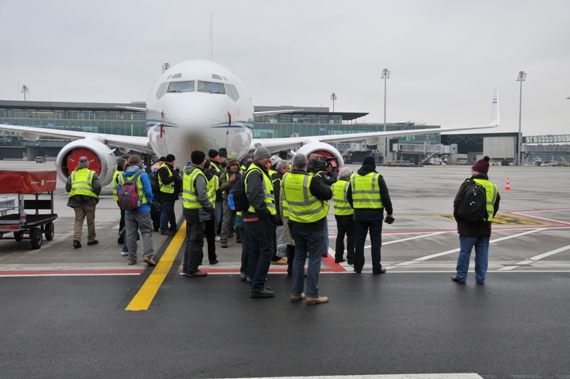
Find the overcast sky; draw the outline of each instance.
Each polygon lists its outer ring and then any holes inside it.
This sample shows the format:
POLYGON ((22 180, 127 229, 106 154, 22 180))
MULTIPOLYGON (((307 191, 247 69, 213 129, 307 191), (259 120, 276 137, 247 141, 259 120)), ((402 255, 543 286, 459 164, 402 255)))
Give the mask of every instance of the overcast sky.
POLYGON ((369 112, 362 122, 384 122, 384 82, 381 78, 382 68, 392 71, 387 83, 387 123, 410 121, 446 127, 488 124, 494 88, 499 90, 501 124, 497 132, 518 132, 520 83, 516 81, 519 70, 527 72, 522 101, 522 129, 524 135, 570 134, 570 70, 570 1, 464 1, 460 0, 440 1, 353 1, 185 0, 100 0, 93 2, 70 0, 0 0, 0 100, 22 100, 21 85, 29 86, 29 101, 121 102, 145 101, 151 86, 161 73, 161 67, 166 61, 172 65, 188 59, 208 59, 210 12, 214 19, 214 60, 228 67, 242 79, 256 105, 332 106, 331 93, 336 93, 335 111, 369 112))

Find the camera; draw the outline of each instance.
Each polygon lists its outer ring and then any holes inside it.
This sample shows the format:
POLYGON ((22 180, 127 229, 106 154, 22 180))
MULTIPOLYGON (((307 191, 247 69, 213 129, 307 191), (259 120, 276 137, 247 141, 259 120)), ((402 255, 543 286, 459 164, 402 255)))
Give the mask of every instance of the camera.
POLYGON ((308 171, 311 172, 315 173, 326 170, 327 169, 329 164, 327 159, 326 158, 321 156, 317 156, 317 157, 313 159, 309 162, 308 171))

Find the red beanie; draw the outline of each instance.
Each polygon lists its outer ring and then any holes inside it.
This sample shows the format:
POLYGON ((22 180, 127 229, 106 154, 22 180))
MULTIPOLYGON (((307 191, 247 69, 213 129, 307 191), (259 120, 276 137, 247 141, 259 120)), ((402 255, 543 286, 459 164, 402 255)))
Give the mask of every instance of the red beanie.
POLYGON ((478 161, 472 166, 472 170, 481 173, 487 174, 489 169, 489 164, 490 158, 486 155, 484 158, 478 161))

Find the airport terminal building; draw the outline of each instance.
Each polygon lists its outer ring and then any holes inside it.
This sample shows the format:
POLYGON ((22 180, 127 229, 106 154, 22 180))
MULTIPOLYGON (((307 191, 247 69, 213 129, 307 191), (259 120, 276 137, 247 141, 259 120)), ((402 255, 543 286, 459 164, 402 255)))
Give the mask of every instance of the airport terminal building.
MULTIPOLYGON (((336 148, 343 153, 350 163, 350 156, 359 157, 373 152, 380 162, 399 161, 430 163, 444 162, 470 164, 483 154, 490 155, 493 159, 506 163, 516 162, 516 152, 518 144, 518 133, 487 133, 442 135, 438 132, 420 135, 405 135, 390 138, 387 159, 382 159, 384 149, 383 145, 368 146, 365 141, 335 144, 336 148)), ((91 103, 0 100, 0 123, 7 124, 132 136, 146 136, 146 114, 118 107, 145 107, 145 102, 119 103, 91 103)), ((384 123, 363 123, 360 119, 368 114, 363 112, 330 112, 329 107, 256 106, 254 111, 292 110, 284 114, 255 116, 254 138, 280 138, 294 136, 345 134, 384 131, 384 123)), ((35 141, 26 140, 20 133, 0 131, 0 159, 33 159, 37 156, 55 157, 68 140, 54 137, 42 137, 35 141)), ((538 160, 565 161, 570 153, 570 135, 556 136, 526 136, 523 141, 523 150, 526 163, 538 160)), ((405 122, 386 124, 386 131, 437 128, 441 126, 405 122)))

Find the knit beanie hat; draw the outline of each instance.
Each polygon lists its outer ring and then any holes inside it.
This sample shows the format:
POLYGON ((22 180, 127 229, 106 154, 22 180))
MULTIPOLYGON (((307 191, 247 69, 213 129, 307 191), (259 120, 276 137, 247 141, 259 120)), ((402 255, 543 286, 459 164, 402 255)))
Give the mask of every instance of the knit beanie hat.
POLYGON ((264 158, 268 157, 272 156, 271 155, 268 149, 262 146, 258 146, 255 150, 254 155, 254 161, 257 161, 264 158))
POLYGON ((214 149, 210 149, 208 153, 209 158, 214 158, 218 156, 219 155, 218 151, 214 149))
POLYGON ((219 151, 219 156, 222 157, 227 158, 227 149, 225 148, 220 148, 219 151))
POLYGON ((78 163, 78 167, 82 167, 88 168, 89 164, 87 157, 83 156, 81 156, 78 163))
POLYGON ((166 157, 166 162, 170 163, 171 162, 175 161, 175 156, 172 154, 168 154, 166 157))
POLYGON ((490 158, 486 155, 484 158, 478 161, 472 166, 472 170, 480 173, 487 174, 489 169, 489 164, 490 158))
POLYGON ((367 165, 373 166, 375 169, 376 165, 375 160, 373 156, 368 155, 367 157, 366 155, 363 161, 362 166, 367 165))
POLYGON ((200 165, 205 159, 205 153, 202 151, 198 150, 194 150, 191 154, 191 162, 196 165, 200 165))

